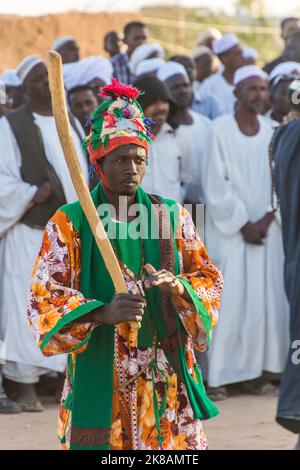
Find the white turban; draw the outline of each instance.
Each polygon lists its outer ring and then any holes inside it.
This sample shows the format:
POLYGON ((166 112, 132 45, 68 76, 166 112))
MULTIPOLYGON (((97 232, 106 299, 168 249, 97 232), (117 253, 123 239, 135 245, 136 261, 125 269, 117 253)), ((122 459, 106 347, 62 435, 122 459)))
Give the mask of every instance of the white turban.
POLYGON ((272 70, 269 76, 269 81, 271 81, 278 76, 283 75, 290 75, 294 73, 296 74, 300 74, 300 63, 292 61, 288 61, 279 64, 272 70))
POLYGON ((189 78, 187 73, 186 70, 183 65, 173 61, 170 61, 166 62, 158 69, 157 76, 158 79, 164 82, 171 77, 177 75, 183 75, 188 81, 189 83, 189 78))
POLYGON ((76 40, 71 36, 64 36, 59 38, 53 43, 52 48, 53 50, 57 51, 63 46, 69 42, 74 41, 76 40))
POLYGON ((267 80, 267 74, 262 69, 255 65, 248 65, 238 68, 234 74, 234 78, 233 83, 236 87, 239 83, 248 78, 257 77, 263 78, 263 79, 267 80))
POLYGON ((257 60, 259 56, 258 51, 256 49, 249 47, 244 47, 242 53, 243 57, 247 59, 250 58, 257 60))
POLYGON ((199 33, 199 35, 197 41, 197 45, 202 45, 202 43, 208 39, 218 39, 222 38, 222 33, 217 29, 213 28, 209 28, 199 33))
POLYGON ((22 83, 23 83, 26 78, 33 68, 37 65, 41 63, 45 63, 37 56, 35 55, 32 55, 25 57, 17 67, 16 70, 17 75, 22 83))
POLYGON ((21 86, 22 83, 20 79, 15 70, 5 70, 1 76, 0 75, 0 80, 2 80, 5 84, 6 86, 17 87, 21 86))
POLYGON ((110 61, 101 56, 93 56, 71 63, 63 64, 63 72, 65 87, 68 91, 69 90, 78 86, 86 85, 87 84, 94 79, 102 79, 107 85, 111 82, 113 70, 112 65, 110 61))
POLYGON ((145 74, 156 72, 165 62, 162 58, 153 58, 151 59, 147 59, 140 62, 137 67, 136 72, 136 77, 138 77, 145 74))
POLYGON ((129 65, 129 67, 131 71, 135 76, 137 69, 137 68, 140 62, 147 59, 149 56, 156 52, 161 59, 163 59, 165 55, 165 53, 163 49, 160 45, 155 43, 149 44, 145 43, 137 47, 133 52, 130 58, 129 65))
POLYGON ((226 52, 237 45, 241 43, 240 42, 236 35, 232 33, 227 33, 229 34, 225 34, 222 38, 214 40, 212 45, 213 49, 213 52, 217 55, 219 55, 226 52))

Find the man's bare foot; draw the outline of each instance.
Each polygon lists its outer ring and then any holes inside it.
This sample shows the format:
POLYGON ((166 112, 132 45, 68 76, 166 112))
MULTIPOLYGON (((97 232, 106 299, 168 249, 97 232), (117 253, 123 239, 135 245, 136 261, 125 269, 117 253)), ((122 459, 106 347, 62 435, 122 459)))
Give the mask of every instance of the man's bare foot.
POLYGON ((45 410, 37 395, 34 384, 20 384, 19 382, 17 387, 18 395, 16 401, 21 407, 22 411, 29 412, 40 412, 45 410))
POLYGON ((225 386, 221 386, 219 387, 207 387, 206 392, 208 397, 213 401, 220 401, 225 400, 228 398, 228 394, 227 389, 225 386))
POLYGON ((242 383, 242 388, 243 392, 248 394, 260 396, 264 396, 273 395, 277 393, 278 393, 278 389, 279 388, 274 385, 268 380, 263 377, 260 377, 260 378, 245 382, 242 383))

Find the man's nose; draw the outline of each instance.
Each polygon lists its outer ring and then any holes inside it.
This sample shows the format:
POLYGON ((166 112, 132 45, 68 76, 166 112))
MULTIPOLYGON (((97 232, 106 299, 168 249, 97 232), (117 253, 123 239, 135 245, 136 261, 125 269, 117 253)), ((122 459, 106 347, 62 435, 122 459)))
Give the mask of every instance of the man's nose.
POLYGON ((87 105, 82 105, 82 114, 86 115, 90 115, 91 111, 89 106, 87 105))
POLYGON ((125 167, 125 172, 128 174, 133 174, 131 175, 137 174, 137 167, 134 161, 134 160, 127 162, 126 166, 125 167))

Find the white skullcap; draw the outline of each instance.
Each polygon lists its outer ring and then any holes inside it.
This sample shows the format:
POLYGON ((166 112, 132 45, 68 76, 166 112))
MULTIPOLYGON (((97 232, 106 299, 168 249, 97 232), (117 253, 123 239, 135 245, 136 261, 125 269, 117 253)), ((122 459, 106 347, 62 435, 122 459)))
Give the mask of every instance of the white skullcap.
POLYGON ((212 45, 213 49, 213 52, 217 55, 219 55, 229 50, 239 44, 240 44, 240 42, 236 35, 232 33, 225 34, 222 38, 214 40, 212 45))
POLYGON ((71 36, 64 36, 59 38, 53 43, 52 48, 53 50, 57 51, 63 46, 69 42, 74 41, 76 40, 71 36))
POLYGON ((157 76, 158 79, 164 82, 171 77, 177 75, 183 75, 187 80, 189 83, 189 78, 187 73, 186 70, 183 65, 173 61, 170 61, 166 62, 158 69, 157 76))
POLYGON ((200 33, 197 40, 197 45, 201 45, 202 43, 208 39, 212 38, 216 40, 222 38, 222 34, 218 29, 212 28, 208 28, 200 33))
POLYGON ((244 47, 242 53, 243 57, 247 59, 250 58, 257 60, 259 56, 259 54, 257 50, 253 48, 249 47, 244 47))
POLYGON ((17 75, 22 83, 23 83, 26 78, 33 68, 37 65, 41 63, 45 63, 38 56, 34 55, 31 55, 26 57, 21 61, 21 62, 16 69, 16 71, 17 75))
POLYGON ((212 55, 212 53, 211 49, 205 46, 197 46, 192 52, 191 56, 194 60, 195 59, 203 55, 212 55))
POLYGON ((287 61, 289 62, 284 62, 277 65, 271 72, 269 76, 269 81, 271 81, 275 78, 280 75, 290 75, 294 73, 299 74, 300 72, 300 63, 292 61, 287 61))
POLYGON ((63 72, 65 87, 68 90, 80 86, 88 84, 92 80, 97 78, 102 80, 108 85, 111 81, 112 77, 113 69, 112 65, 110 61, 101 56, 93 56, 71 63, 63 64, 63 72))
POLYGON ((236 86, 245 79, 255 77, 259 77, 267 80, 267 74, 262 69, 255 65, 247 65, 237 69, 234 75, 234 79, 233 82, 234 86, 236 86))
POLYGON ((135 49, 132 54, 129 63, 129 67, 131 71, 135 76, 136 73, 138 64, 142 61, 145 60, 151 55, 156 52, 157 52, 159 57, 163 59, 165 55, 165 53, 163 49, 159 44, 153 43, 149 44, 145 43, 146 44, 142 44, 135 49))
POLYGON ((151 59, 147 59, 140 62, 137 67, 136 72, 136 77, 138 77, 145 74, 156 72, 165 62, 162 58, 153 58, 151 59))
POLYGON ((2 80, 5 84, 6 86, 17 87, 21 86, 22 83, 15 70, 7 70, 3 72, 4 73, 0 76, 0 80, 2 80))

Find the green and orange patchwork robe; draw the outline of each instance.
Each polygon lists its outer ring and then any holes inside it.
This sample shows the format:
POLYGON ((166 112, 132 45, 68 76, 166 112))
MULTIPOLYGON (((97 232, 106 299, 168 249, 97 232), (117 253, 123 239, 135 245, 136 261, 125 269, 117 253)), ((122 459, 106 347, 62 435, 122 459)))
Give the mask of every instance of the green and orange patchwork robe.
MULTIPOLYGON (((91 388, 95 375, 99 375, 97 387, 85 402, 80 402, 84 395, 76 381, 81 359, 92 351, 99 341, 106 341, 105 336, 101 336, 106 326, 84 321, 84 315, 106 303, 98 297, 87 298, 82 287, 82 265, 87 263, 84 249, 86 241, 81 233, 82 209, 76 202, 73 211, 60 209, 46 226, 41 249, 33 270, 28 307, 28 317, 38 345, 46 356, 68 353, 69 360, 59 413, 58 434, 63 449, 76 448, 117 450, 134 448, 147 450, 162 449, 207 449, 207 441, 200 419, 191 404, 185 380, 181 380, 167 358, 166 348, 162 346, 163 340, 156 345, 155 367, 151 366, 154 346, 142 340, 134 349, 128 346, 128 329, 125 324, 113 328, 111 362, 105 362, 105 349, 100 349, 101 361, 90 371, 82 372, 88 392, 87 382, 91 381, 91 388), (96 397, 102 385, 101 379, 109 381, 111 367, 112 386, 109 396, 96 397), (100 418, 108 407, 110 415, 106 425, 97 425, 97 412, 100 418), (85 424, 85 409, 88 413, 90 404, 92 414, 90 427, 85 424), (122 383, 130 383, 130 378, 134 378, 133 382, 122 390, 122 383), (75 422, 72 415, 79 402, 75 422), (73 218, 74 209, 81 216, 73 218), (74 399, 74 391, 78 392, 74 399)), ((174 314, 181 325, 180 335, 184 337, 184 356, 187 366, 187 373, 194 384, 201 382, 201 376, 195 359, 194 350, 205 351, 210 343, 212 330, 217 322, 223 282, 221 273, 212 263, 187 211, 180 206, 175 233, 180 235, 174 244, 176 246, 180 273, 178 275, 191 295, 191 302, 175 296, 171 300, 174 314)), ((132 279, 123 271, 128 288, 134 293, 137 278, 132 279)), ((174 337, 170 337, 169 345, 176 349, 178 330, 174 337)), ((101 272, 93 274, 97 277, 97 287, 101 295, 101 272)), ((152 319, 149 311, 143 323, 152 319)), ((218 413, 213 411, 211 416, 218 413)))

